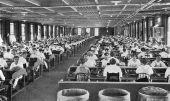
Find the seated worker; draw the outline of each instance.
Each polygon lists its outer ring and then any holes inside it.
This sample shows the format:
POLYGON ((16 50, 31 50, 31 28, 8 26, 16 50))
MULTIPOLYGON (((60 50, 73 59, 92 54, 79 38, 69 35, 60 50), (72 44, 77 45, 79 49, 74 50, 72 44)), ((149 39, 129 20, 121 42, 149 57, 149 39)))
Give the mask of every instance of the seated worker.
POLYGON ((161 57, 162 56, 158 55, 156 56, 156 60, 155 60, 151 63, 151 67, 165 67, 166 68, 167 67, 164 62, 161 61, 161 57))
POLYGON ((168 53, 166 52, 164 48, 163 48, 161 52, 158 54, 162 57, 160 58, 168 58, 168 53))
POLYGON ((149 49, 146 49, 145 55, 141 58, 152 58, 153 56, 149 49))
POLYGON ((7 62, 6 64, 6 60, 4 60, 3 55, 3 53, 0 53, 0 69, 4 69, 8 67, 7 62))
POLYGON ((13 53, 12 55, 11 53, 9 47, 5 53, 4 51, 4 56, 3 54, 4 59, 8 59, 12 60, 14 57, 13 53))
POLYGON ((93 55, 92 52, 89 51, 87 54, 87 58, 86 56, 87 62, 86 60, 85 64, 88 68, 93 67, 97 66, 96 65, 96 59, 93 55))
POLYGON ((41 47, 38 52, 37 50, 38 57, 42 64, 45 65, 45 68, 48 69, 48 66, 45 60, 46 58, 44 54, 44 51, 41 47))
POLYGON ((120 62, 115 56, 115 54, 112 50, 110 53, 110 59, 112 59, 112 58, 116 60, 116 64, 119 64, 120 62))
POLYGON ((166 78, 170 79, 169 76, 170 78, 170 68, 168 67, 165 72, 165 78, 166 78))
POLYGON ((150 75, 154 74, 153 73, 153 70, 151 66, 149 65, 148 64, 146 59, 142 59, 144 60, 141 60, 141 64, 136 70, 137 75, 138 74, 143 73, 150 75))
POLYGON ((57 43, 54 43, 54 48, 53 46, 52 51, 59 51, 61 55, 63 52, 64 54, 64 50, 65 51, 63 47, 57 43))
POLYGON ((122 72, 120 67, 116 65, 116 60, 112 58, 109 63, 109 65, 108 65, 104 68, 103 75, 103 76, 107 77, 107 73, 119 73, 119 77, 122 77, 122 72))
POLYGON ((145 48, 141 48, 141 52, 138 54, 138 58, 144 58, 145 57, 146 49, 145 48))
POLYGON ((23 67, 25 65, 24 69, 25 68, 28 67, 28 62, 26 61, 27 53, 25 52, 20 52, 19 63, 23 64, 23 67))
POLYGON ((101 60, 102 64, 102 67, 106 67, 110 60, 109 53, 105 53, 104 55, 105 55, 104 59, 101 60))
POLYGON ((141 51, 137 43, 134 43, 134 46, 132 46, 131 51, 141 52, 141 51))
POLYGON ((134 54, 132 54, 132 58, 128 61, 128 66, 131 67, 136 68, 140 66, 141 64, 140 60, 136 58, 138 57, 134 54))
POLYGON ((130 55, 129 54, 128 49, 127 51, 124 47, 123 52, 121 55, 121 57, 126 58, 130 55))
POLYGON ((0 81, 5 81, 5 77, 1 69, 0 71, 0 81))
POLYGON ((75 73, 75 75, 79 76, 78 79, 78 81, 85 81, 83 80, 87 81, 88 80, 90 75, 90 71, 88 67, 85 65, 86 59, 82 58, 80 60, 80 65, 79 65, 74 73, 75 73), (82 74, 80 73, 86 74, 82 76, 83 75, 79 75, 77 74, 82 74))
POLYGON ((15 88, 16 87, 19 80, 22 79, 23 75, 27 75, 27 73, 25 69, 23 68, 23 64, 19 62, 19 56, 14 56, 14 61, 11 65, 9 69, 10 70, 14 72, 12 75, 12 79, 11 79, 10 83, 13 84, 13 88, 15 88), (13 82, 14 79, 14 84, 13 82))
POLYGON ((37 60, 33 65, 32 69, 36 71, 38 71, 40 67, 41 66, 39 65, 44 63, 41 61, 39 56, 37 55, 39 55, 36 48, 33 48, 31 53, 30 58, 36 58, 37 60))

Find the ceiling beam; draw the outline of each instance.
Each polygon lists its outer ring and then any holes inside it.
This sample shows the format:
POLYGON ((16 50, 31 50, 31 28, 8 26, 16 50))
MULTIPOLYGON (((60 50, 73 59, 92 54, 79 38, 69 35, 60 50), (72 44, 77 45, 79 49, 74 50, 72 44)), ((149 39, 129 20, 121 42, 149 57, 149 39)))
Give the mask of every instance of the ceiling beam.
POLYGON ((25 1, 37 6, 41 6, 41 5, 38 1, 34 0, 25 0, 25 1))
POLYGON ((13 2, 6 0, 0 0, 0 3, 8 6, 14 6, 15 4, 13 2))
POLYGON ((98 4, 99 4, 98 0, 95 0, 95 3, 98 4))
POLYGON ((133 17, 138 14, 138 12, 144 9, 153 4, 155 4, 153 3, 157 0, 152 0, 150 1, 144 5, 142 7, 138 9, 132 14, 127 17, 116 24, 118 25, 122 22, 126 22, 127 19, 128 21, 128 19, 133 17))
MULTIPOLYGON (((112 7, 117 6, 125 6, 123 5, 132 6, 142 6, 145 4, 120 4, 116 5, 110 4, 97 4, 99 5, 95 4, 87 4, 83 5, 64 5, 50 6, 13 6, 13 8, 46 8, 44 7, 49 8, 56 8, 69 7, 85 7, 98 6, 114 6, 112 7)), ((8 7, 0 7, 1 8, 10 8, 8 7)))

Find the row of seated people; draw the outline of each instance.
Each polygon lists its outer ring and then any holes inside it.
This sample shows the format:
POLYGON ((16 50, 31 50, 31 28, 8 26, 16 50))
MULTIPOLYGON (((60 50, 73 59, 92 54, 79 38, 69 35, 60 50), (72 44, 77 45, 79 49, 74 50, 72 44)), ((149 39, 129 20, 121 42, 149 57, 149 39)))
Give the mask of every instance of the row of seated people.
MULTIPOLYGON (((116 50, 117 51, 119 47, 118 48, 118 43, 117 43, 114 41, 112 41, 116 43, 105 43, 103 44, 100 39, 100 41, 98 43, 90 48, 90 51, 83 55, 83 56, 81 57, 85 59, 85 63, 83 63, 83 66, 88 68, 92 68, 96 67, 96 60, 97 60, 101 63, 101 67, 105 68, 104 69, 103 76, 107 76, 104 74, 106 74, 105 69, 106 71, 108 66, 109 68, 110 66, 110 60, 112 60, 114 59, 116 61, 116 65, 122 65, 126 64, 125 61, 122 61, 122 56, 117 54, 116 50)), ((163 69, 166 69, 166 72, 164 72, 164 77, 167 78, 170 73, 169 70, 164 62, 161 61, 161 57, 158 53, 154 59, 156 59, 150 63, 147 60, 146 64, 145 62, 141 63, 142 61, 146 61, 146 58, 143 57, 139 59, 137 59, 138 57, 136 53, 138 53, 131 50, 133 52, 128 53, 129 59, 127 62, 127 66, 131 68, 136 68, 140 70, 141 71, 140 69, 144 69, 143 71, 145 71, 144 73, 149 75, 156 74, 158 74, 154 71, 153 73, 153 68, 156 67, 163 67, 163 69), (140 68, 141 67, 143 68, 140 68), (144 68, 145 67, 147 68, 144 68)), ((109 69, 108 70, 108 73, 110 73, 110 71, 114 72, 112 73, 118 72, 113 68, 113 71, 111 70, 109 69)), ((122 72, 119 73, 120 77, 122 76, 122 72)), ((111 66, 111 67, 115 67, 113 66, 111 66)), ((75 72, 76 74, 78 73, 76 72, 75 72)), ((107 39, 106 41, 108 41, 107 39)), ((122 54, 124 54, 123 52, 122 54)), ((78 65, 80 65, 79 63, 78 65)))
MULTIPOLYGON (((9 93, 8 91, 10 91, 10 87, 15 91, 19 89, 24 86, 25 86, 25 83, 29 84, 31 82, 37 77, 39 77, 41 74, 42 70, 48 70, 49 72, 50 65, 55 63, 55 61, 52 61, 55 59, 55 55, 56 51, 59 51, 59 54, 63 54, 65 50, 59 44, 55 42, 54 44, 54 42, 49 45, 43 45, 31 44, 27 46, 29 47, 23 47, 15 45, 12 47, 6 47, 2 46, 0 49, 0 80, 1 80, 0 84, 3 85, 7 85, 7 87, 5 87, 5 92, 6 90, 8 92, 3 94, 5 94, 9 93)), ((74 42, 75 44, 75 41, 74 42)), ((54 65, 53 66, 54 68, 54 65)))
MULTIPOLYGON (((70 76, 76 77, 76 75, 83 74, 81 73, 88 75, 88 77, 91 79, 95 79, 96 77, 96 80, 103 79, 107 78, 108 73, 119 73, 119 77, 123 79, 124 81, 128 81, 128 79, 130 79, 135 80, 138 74, 146 74, 150 79, 150 76, 154 77, 154 79, 156 79, 162 76, 162 75, 164 76, 160 79, 165 80, 170 76, 166 74, 165 71, 168 72, 166 69, 167 68, 163 68, 157 67, 159 68, 153 68, 149 65, 148 64, 146 60, 142 60, 141 65, 139 67, 135 68, 120 66, 119 67, 116 63, 116 60, 112 58, 109 62, 109 64, 104 68, 100 68, 94 67, 89 68, 86 66, 86 62, 83 62, 87 60, 83 59, 80 60, 82 63, 79 64, 79 66, 74 66, 69 68, 68 73, 69 77, 70 76), (161 69, 161 73, 160 71, 161 69)), ((73 79, 74 81, 74 78, 73 79)))

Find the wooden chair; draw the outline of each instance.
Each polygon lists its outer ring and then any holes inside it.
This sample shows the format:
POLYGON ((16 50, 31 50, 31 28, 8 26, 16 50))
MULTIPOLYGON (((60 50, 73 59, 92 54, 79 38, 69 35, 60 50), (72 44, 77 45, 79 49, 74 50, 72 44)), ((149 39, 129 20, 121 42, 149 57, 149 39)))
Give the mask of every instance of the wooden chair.
POLYGON ((170 84, 170 75, 168 75, 167 79, 167 83, 168 81, 170 84))
POLYGON ((89 78, 88 74, 84 73, 77 73, 76 76, 76 81, 88 81, 89 79, 89 78))
POLYGON ((150 76, 148 74, 144 73, 139 73, 137 78, 136 82, 149 82, 150 80, 150 76))
POLYGON ((106 82, 107 81, 119 82, 120 80, 119 73, 109 73, 107 72, 106 82))

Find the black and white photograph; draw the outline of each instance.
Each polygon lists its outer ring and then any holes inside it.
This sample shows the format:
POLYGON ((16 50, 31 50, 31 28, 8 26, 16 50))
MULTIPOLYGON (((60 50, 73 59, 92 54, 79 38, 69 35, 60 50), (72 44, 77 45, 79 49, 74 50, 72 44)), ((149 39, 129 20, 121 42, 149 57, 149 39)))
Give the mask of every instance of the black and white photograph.
POLYGON ((0 101, 170 101, 170 0, 0 0, 0 101))

